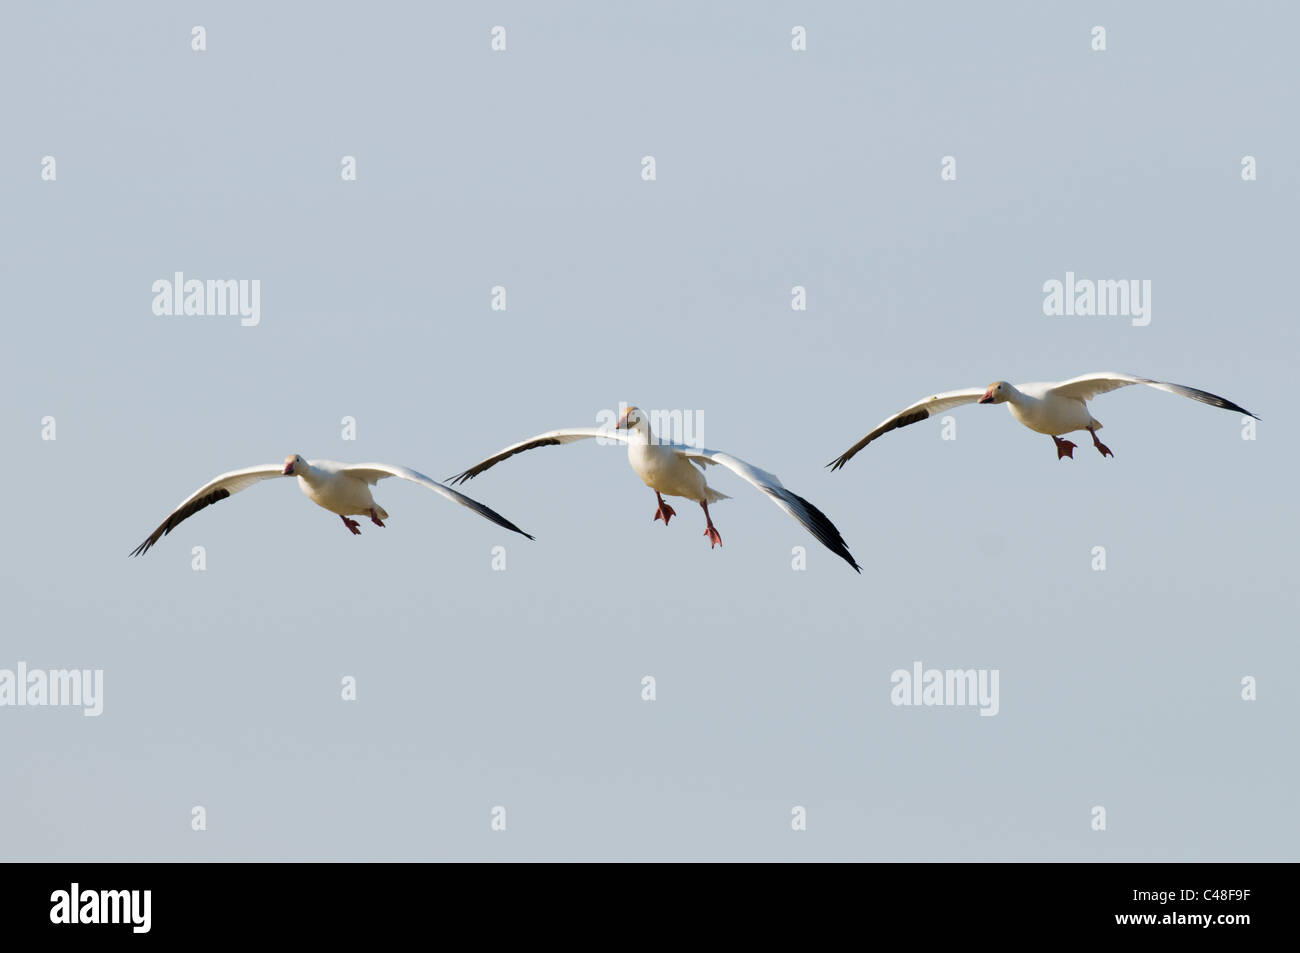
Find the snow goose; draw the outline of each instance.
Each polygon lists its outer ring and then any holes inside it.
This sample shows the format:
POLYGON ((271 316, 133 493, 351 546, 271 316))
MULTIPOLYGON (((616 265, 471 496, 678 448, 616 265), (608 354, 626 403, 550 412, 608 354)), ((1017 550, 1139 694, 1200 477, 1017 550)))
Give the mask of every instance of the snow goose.
POLYGON ((823 513, 807 500, 786 489, 777 477, 724 452, 663 442, 655 435, 645 414, 638 407, 631 407, 619 419, 613 431, 594 428, 575 428, 551 431, 510 446, 449 479, 451 485, 461 484, 511 456, 537 447, 564 444, 591 438, 604 438, 626 443, 630 465, 643 482, 656 493, 657 507, 653 519, 667 524, 676 513, 663 499, 664 494, 695 500, 702 506, 706 520, 705 534, 712 547, 721 544, 721 538, 709 515, 708 504, 729 498, 708 485, 702 471, 708 466, 721 464, 763 492, 830 550, 861 572, 837 529, 823 513))
POLYGON ((1109 372, 1083 375, 1063 382, 1013 385, 1005 381, 997 381, 984 388, 972 388, 942 393, 921 400, 884 421, 829 465, 836 471, 871 442, 887 432, 918 422, 945 410, 969 403, 990 404, 1007 403, 1012 416, 1027 428, 1053 437, 1059 458, 1072 456, 1076 443, 1061 439, 1060 434, 1086 429, 1091 435, 1095 447, 1104 456, 1114 456, 1109 448, 1098 440, 1096 432, 1103 425, 1090 414, 1086 401, 1096 396, 1129 385, 1142 384, 1235 412, 1256 416, 1235 403, 1205 391, 1181 385, 1109 372))
POLYGON ((417 483, 469 508, 500 526, 529 538, 533 538, 490 508, 439 483, 413 469, 379 463, 347 464, 323 460, 309 461, 297 454, 287 457, 283 465, 263 465, 232 471, 214 478, 178 505, 167 517, 130 555, 142 555, 184 520, 201 510, 265 479, 284 476, 296 476, 301 490, 313 502, 325 509, 338 514, 349 531, 357 536, 361 533, 358 522, 347 517, 351 515, 367 515, 375 525, 382 527, 389 514, 373 499, 370 487, 387 477, 397 477, 417 483))

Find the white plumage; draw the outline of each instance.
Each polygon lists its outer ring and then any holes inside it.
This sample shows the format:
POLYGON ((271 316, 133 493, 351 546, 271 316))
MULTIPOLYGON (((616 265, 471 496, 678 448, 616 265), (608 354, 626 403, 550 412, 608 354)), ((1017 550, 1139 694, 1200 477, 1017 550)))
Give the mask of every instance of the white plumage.
POLYGON ((647 418, 637 407, 630 407, 618 422, 614 431, 591 428, 572 428, 547 432, 510 446, 448 480, 453 485, 469 480, 510 456, 542 446, 566 444, 585 439, 604 438, 626 443, 629 463, 643 483, 656 492, 658 504, 654 519, 667 523, 676 513, 663 499, 663 495, 682 497, 700 502, 706 518, 705 534, 713 547, 722 542, 708 512, 708 504, 730 497, 709 486, 702 471, 707 466, 722 465, 764 493, 827 547, 860 572, 840 533, 827 517, 810 502, 785 488, 777 477, 725 452, 662 442, 653 433, 647 418))
POLYGON ((325 460, 307 461, 299 455, 291 455, 280 465, 261 465, 225 473, 206 483, 179 504, 168 516, 130 555, 142 555, 180 523, 200 510, 266 479, 284 476, 296 476, 302 492, 317 505, 340 516, 351 533, 360 535, 359 525, 349 515, 364 515, 381 528, 389 514, 374 501, 370 487, 386 477, 396 477, 420 484, 451 500, 471 509, 500 526, 533 539, 529 535, 488 507, 410 468, 379 463, 348 464, 325 460))
POLYGON ((1012 416, 1027 428, 1053 437, 1059 458, 1072 455, 1075 444, 1059 438, 1063 434, 1083 429, 1091 433, 1095 447, 1105 456, 1114 454, 1095 437, 1102 424, 1092 416, 1087 401, 1101 394, 1135 384, 1141 384, 1254 417, 1249 411, 1222 397, 1191 387, 1111 372, 1102 372, 1085 375, 1062 382, 1014 384, 999 380, 985 388, 971 388, 941 393, 917 402, 884 421, 828 466, 837 470, 870 443, 887 432, 921 421, 943 411, 968 403, 1007 403, 1012 416))

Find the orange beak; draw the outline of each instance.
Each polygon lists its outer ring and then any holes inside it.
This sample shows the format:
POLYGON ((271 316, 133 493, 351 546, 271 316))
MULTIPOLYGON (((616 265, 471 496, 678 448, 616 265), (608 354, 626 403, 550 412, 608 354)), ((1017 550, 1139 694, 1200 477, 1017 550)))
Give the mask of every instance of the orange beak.
POLYGON ((628 414, 626 411, 616 424, 614 429, 627 429, 627 420, 628 414))
POLYGON ((294 466, 292 460, 286 463, 282 472, 283 475, 294 475, 294 466))
POLYGON ((993 394, 992 390, 988 390, 984 395, 977 403, 981 404, 993 403, 993 394))

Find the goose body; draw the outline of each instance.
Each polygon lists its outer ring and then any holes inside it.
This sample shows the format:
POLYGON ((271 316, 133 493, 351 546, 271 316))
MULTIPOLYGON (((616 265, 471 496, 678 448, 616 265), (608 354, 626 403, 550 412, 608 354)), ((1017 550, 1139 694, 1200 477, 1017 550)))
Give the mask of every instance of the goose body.
POLYGON ((668 524, 676 512, 663 500, 664 494, 693 500, 701 504, 706 520, 705 535, 713 546, 721 545, 721 537, 711 520, 708 504, 731 498, 708 485, 704 471, 708 466, 721 465, 764 493, 823 544, 857 571, 861 571, 839 532, 827 517, 810 502, 785 488, 776 476, 722 451, 691 447, 662 441, 653 433, 647 417, 639 408, 629 406, 612 431, 590 428, 572 428, 546 432, 507 447, 448 480, 453 485, 464 483, 511 456, 544 446, 565 444, 597 437, 626 444, 629 465, 645 485, 655 491, 658 504, 653 519, 668 524))
POLYGON ((1140 384, 1248 416, 1256 416, 1237 404, 1209 392, 1182 385, 1112 372, 1099 372, 1060 382, 1040 382, 1017 385, 998 380, 984 388, 969 388, 932 395, 917 402, 888 418, 827 466, 837 471, 869 444, 886 433, 919 422, 946 410, 970 403, 989 404, 1006 403, 1013 418, 1030 430, 1051 436, 1055 443, 1058 459, 1071 456, 1077 444, 1061 438, 1063 434, 1081 430, 1088 431, 1097 450, 1104 456, 1114 455, 1095 435, 1102 425, 1091 413, 1087 402, 1097 396, 1119 388, 1140 384))
POLYGON ((379 463, 349 464, 326 460, 309 461, 297 454, 288 456, 282 465, 261 465, 228 472, 214 478, 183 500, 130 555, 142 555, 185 520, 199 511, 259 482, 279 477, 295 476, 302 493, 319 506, 338 515, 351 533, 360 535, 359 523, 347 517, 354 515, 368 516, 374 524, 382 527, 389 514, 373 498, 371 487, 384 478, 396 477, 422 485, 448 499, 470 509, 499 526, 533 539, 529 535, 488 507, 410 468, 379 463))

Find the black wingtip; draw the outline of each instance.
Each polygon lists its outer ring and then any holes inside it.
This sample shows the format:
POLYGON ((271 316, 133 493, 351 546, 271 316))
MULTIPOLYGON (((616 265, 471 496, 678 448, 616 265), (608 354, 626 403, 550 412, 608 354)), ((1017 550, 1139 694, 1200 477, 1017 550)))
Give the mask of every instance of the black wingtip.
POLYGON ((826 465, 829 468, 834 472, 844 468, 851 459, 856 456, 861 448, 857 448, 847 451, 826 465))
POLYGON ((857 564, 841 534, 829 518, 817 507, 806 499, 789 491, 783 491, 800 504, 811 519, 808 521, 800 520, 826 548, 844 560, 857 572, 861 574, 861 567, 857 564))
POLYGON ((495 521, 504 528, 523 536, 531 540, 535 540, 535 537, 520 528, 508 520, 493 512, 493 516, 496 517, 495 521))

